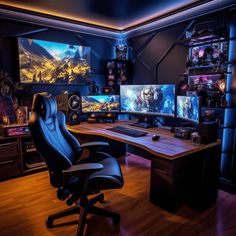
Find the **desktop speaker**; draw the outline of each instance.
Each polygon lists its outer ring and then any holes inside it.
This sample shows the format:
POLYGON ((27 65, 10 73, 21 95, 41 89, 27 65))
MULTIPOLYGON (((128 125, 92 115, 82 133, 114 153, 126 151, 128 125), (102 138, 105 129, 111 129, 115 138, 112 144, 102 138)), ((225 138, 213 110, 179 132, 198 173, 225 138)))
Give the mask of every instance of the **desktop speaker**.
POLYGON ((71 94, 63 94, 56 96, 57 103, 58 107, 58 111, 59 110, 65 113, 67 122, 68 123, 71 125, 79 124, 80 123, 81 109, 81 97, 79 93, 75 93, 71 94))
POLYGON ((210 121, 208 122, 203 122, 199 124, 198 128, 198 132, 201 138, 201 143, 204 144, 208 144, 217 141, 218 135, 218 122, 214 121, 210 121))

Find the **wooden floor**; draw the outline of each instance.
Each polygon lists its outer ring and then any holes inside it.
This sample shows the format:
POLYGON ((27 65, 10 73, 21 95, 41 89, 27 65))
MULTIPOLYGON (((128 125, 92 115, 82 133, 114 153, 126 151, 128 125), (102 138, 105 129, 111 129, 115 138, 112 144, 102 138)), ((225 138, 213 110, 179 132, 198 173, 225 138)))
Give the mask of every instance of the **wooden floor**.
MULTIPOLYGON (((103 236, 110 235, 114 236, 123 235, 121 236, 158 235, 162 236, 166 235, 191 236, 197 235, 205 236, 232 236, 236 236, 236 196, 219 190, 219 195, 218 202, 204 212, 198 212, 185 206, 173 214, 153 205, 149 200, 150 161, 129 154, 121 163, 125 181, 125 185, 122 189, 110 191, 105 191, 105 203, 99 205, 103 207, 120 213, 122 218, 119 226, 113 227, 110 219, 97 216, 90 216, 88 219, 88 224, 85 235, 103 236)), ((45 225, 45 220, 48 215, 64 209, 66 204, 56 199, 56 190, 52 188, 49 184, 47 171, 36 174, 3 182, 0 183, 0 236, 37 236, 58 235, 64 236, 75 235, 76 229, 76 225, 70 225, 47 229, 45 225)), ((76 220, 78 216, 74 215, 58 221, 59 223, 76 220)))

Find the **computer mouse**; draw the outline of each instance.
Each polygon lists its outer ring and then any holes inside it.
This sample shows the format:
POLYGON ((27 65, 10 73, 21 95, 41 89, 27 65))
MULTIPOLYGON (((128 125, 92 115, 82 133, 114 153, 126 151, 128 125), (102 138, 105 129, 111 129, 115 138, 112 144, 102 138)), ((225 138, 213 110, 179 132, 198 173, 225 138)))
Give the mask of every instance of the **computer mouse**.
POLYGON ((153 141, 158 141, 160 138, 160 136, 158 135, 153 135, 152 138, 153 141))

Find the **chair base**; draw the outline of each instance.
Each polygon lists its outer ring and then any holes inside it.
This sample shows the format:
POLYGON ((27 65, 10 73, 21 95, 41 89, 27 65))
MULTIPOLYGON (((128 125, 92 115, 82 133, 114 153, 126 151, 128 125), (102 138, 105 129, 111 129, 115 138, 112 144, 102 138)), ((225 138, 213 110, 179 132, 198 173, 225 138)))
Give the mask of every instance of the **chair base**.
POLYGON ((75 214, 80 214, 78 225, 77 234, 77 236, 82 236, 86 222, 86 218, 88 214, 93 214, 112 218, 113 222, 114 225, 119 224, 120 220, 120 215, 95 206, 94 205, 98 202, 102 203, 104 200, 104 194, 101 193, 93 198, 88 200, 88 204, 84 206, 78 205, 80 206, 74 206, 70 208, 55 214, 48 216, 48 218, 46 222, 46 225, 49 229, 58 225, 53 225, 54 220, 70 215, 75 214))

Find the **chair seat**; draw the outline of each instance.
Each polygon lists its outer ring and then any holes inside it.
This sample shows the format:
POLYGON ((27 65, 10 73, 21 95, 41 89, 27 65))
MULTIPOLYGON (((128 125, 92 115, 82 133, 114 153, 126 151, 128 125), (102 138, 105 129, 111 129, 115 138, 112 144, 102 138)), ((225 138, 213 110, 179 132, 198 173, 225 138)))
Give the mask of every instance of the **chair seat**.
POLYGON ((89 177, 89 181, 88 185, 89 189, 94 189, 103 190, 108 189, 121 188, 123 185, 123 177, 119 164, 116 159, 105 153, 101 152, 96 152, 91 156, 80 161, 79 163, 98 163, 102 164, 104 168, 101 170, 94 173, 89 177))
MULTIPOLYGON (((118 161, 113 157, 112 157, 106 153, 100 152, 96 152, 91 156, 84 159, 76 163, 78 164, 91 163, 97 163, 102 164, 104 168, 103 169, 92 174, 90 176, 88 180, 88 193, 93 192, 94 192, 94 190, 100 191, 101 190, 112 189, 121 188, 123 185, 123 176, 118 161)), ((69 178, 71 179, 67 181, 67 188, 71 191, 81 189, 81 185, 79 177, 74 176, 74 177, 69 178)))

